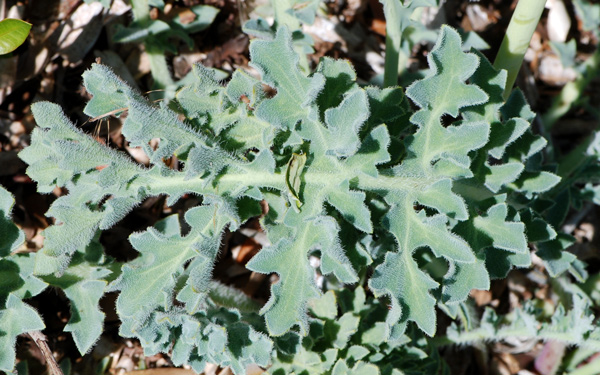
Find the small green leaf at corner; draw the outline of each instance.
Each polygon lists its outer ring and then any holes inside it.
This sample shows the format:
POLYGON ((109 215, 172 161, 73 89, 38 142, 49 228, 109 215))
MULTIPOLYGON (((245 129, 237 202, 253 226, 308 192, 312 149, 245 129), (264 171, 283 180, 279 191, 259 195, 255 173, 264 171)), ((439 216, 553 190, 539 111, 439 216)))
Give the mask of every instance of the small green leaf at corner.
POLYGON ((30 23, 17 19, 6 19, 1 21, 0 22, 0 55, 10 53, 23 44, 27 37, 32 26, 30 23))

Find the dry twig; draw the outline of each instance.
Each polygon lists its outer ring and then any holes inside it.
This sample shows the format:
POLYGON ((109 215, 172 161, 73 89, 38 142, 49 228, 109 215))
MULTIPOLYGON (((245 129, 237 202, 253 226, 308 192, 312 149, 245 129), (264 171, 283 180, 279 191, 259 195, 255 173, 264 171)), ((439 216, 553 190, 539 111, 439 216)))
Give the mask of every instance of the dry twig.
POLYGON ((64 375, 62 371, 58 365, 48 345, 47 341, 47 337, 40 331, 32 331, 28 332, 29 336, 30 336, 41 351, 45 359, 50 375, 64 375))

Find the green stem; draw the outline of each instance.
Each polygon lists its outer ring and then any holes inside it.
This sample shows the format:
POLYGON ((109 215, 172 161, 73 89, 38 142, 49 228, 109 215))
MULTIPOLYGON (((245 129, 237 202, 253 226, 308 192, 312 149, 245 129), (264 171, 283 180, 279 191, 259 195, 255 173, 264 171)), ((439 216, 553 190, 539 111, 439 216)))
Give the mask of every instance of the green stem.
POLYGON ((400 44, 401 40, 396 40, 392 37, 391 37, 389 32, 387 32, 386 39, 386 50, 384 70, 384 87, 388 87, 397 85, 398 77, 399 55, 400 44))
MULTIPOLYGON (((259 186, 284 191, 286 191, 285 174, 281 172, 274 173, 253 171, 241 172, 231 171, 218 178, 218 187, 214 187, 200 178, 196 179, 186 179, 185 173, 177 173, 167 178, 150 173, 141 175, 131 183, 131 189, 135 190, 142 187, 148 191, 149 195, 167 194, 171 191, 180 191, 193 192, 199 194, 210 194, 219 195, 219 190, 226 191, 231 191, 240 186, 259 186)), ((403 176, 388 176, 381 174, 377 177, 362 174, 351 179, 351 188, 372 191, 414 191, 423 190, 441 179, 437 177, 403 176)), ((337 186, 350 176, 353 172, 340 166, 339 174, 328 171, 318 171, 306 170, 303 179, 308 184, 320 186, 337 186)))
POLYGON ((398 80, 399 60, 402 37, 402 19, 399 13, 402 9, 401 5, 398 0, 389 0, 384 2, 384 13, 386 21, 386 46, 384 72, 384 87, 397 86, 398 80))
POLYGON ((494 67, 498 69, 505 69, 508 73, 506 85, 504 93, 504 99, 508 98, 513 86, 523 61, 524 55, 528 47, 534 31, 538 23, 547 0, 520 0, 517 5, 494 63, 494 67))
POLYGON ((581 72, 575 80, 566 84, 561 91, 559 95, 555 97, 549 110, 543 115, 542 119, 546 130, 550 131, 554 124, 564 115, 568 112, 576 101, 582 97, 582 93, 589 83, 600 74, 600 48, 597 48, 594 54, 585 61, 581 66, 581 72))

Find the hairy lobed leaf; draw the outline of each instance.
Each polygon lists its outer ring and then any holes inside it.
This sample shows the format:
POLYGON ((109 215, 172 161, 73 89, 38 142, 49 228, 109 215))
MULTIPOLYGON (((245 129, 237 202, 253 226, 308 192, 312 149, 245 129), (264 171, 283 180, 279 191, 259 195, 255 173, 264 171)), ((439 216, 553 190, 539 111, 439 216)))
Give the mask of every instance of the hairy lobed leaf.
POLYGON ((451 324, 444 342, 456 344, 463 344, 478 341, 499 341, 511 337, 519 337, 540 340, 554 340, 568 344, 591 348, 597 350, 600 346, 599 334, 600 328, 594 322, 594 316, 590 311, 590 301, 578 295, 573 295, 571 310, 566 310, 562 304, 558 305, 549 320, 540 318, 542 311, 530 302, 521 308, 516 309, 506 316, 500 316, 490 308, 486 308, 478 327, 470 330, 461 329, 455 324, 451 324))
POLYGON ((45 328, 44 322, 35 309, 22 300, 40 294, 48 285, 33 274, 33 268, 34 254, 23 254, 13 253, 23 242, 25 238, 24 234, 11 220, 11 213, 14 202, 13 196, 0 185, 0 347, 4 348, 0 352, 0 371, 12 371, 15 364, 16 355, 15 350, 16 337, 21 334, 45 328))
MULTIPOLYGON (((104 312, 100 311, 99 301, 104 296, 108 282, 115 278, 120 264, 104 257, 104 249, 100 243, 97 235, 85 249, 78 249, 72 258, 68 266, 60 275, 55 274, 45 275, 40 278, 49 284, 62 289, 70 302, 71 316, 65 327, 65 332, 70 332, 80 353, 84 354, 88 352, 96 342, 103 331, 104 312)), ((43 257, 35 261, 43 261, 43 257)))
MULTIPOLYGON (((437 44, 428 56, 429 75, 408 87, 405 98, 400 88, 361 88, 356 82, 356 74, 347 62, 323 58, 312 75, 301 70, 289 30, 281 27, 271 39, 251 42, 251 64, 262 74, 260 80, 238 70, 224 87, 209 69, 195 66, 191 85, 180 90, 170 105, 150 103, 103 66, 97 64, 84 74, 84 84, 92 96, 84 112, 93 117, 127 113, 122 132, 131 146, 141 146, 151 159, 148 167, 138 165, 119 152, 99 144, 78 130, 53 104, 37 103, 32 108, 40 126, 32 133, 32 145, 19 155, 30 164, 28 172, 44 193, 59 185, 69 192, 55 201, 48 214, 57 222, 45 231, 46 242, 37 257, 35 272, 68 291, 74 313, 85 305, 87 313, 69 323, 81 351, 87 350, 97 335, 102 318, 96 304, 105 289, 120 291, 116 309, 122 321, 121 335, 140 338, 147 353, 173 351, 174 363, 189 363, 199 372, 207 361, 231 366, 236 373, 244 373, 247 363, 269 364, 273 342, 261 333, 252 312, 242 312, 211 294, 211 275, 224 230, 234 230, 250 217, 260 213, 259 200, 269 204, 269 212, 260 220, 270 241, 246 266, 256 272, 278 274, 278 281, 271 286, 271 297, 261 310, 269 334, 274 337, 277 350, 302 359, 300 368, 283 366, 281 371, 353 373, 375 371, 361 356, 361 346, 381 346, 380 340, 399 343, 413 321, 428 336, 436 332, 436 304, 454 318, 472 289, 489 289, 490 278, 504 277, 510 269, 531 264, 528 240, 539 243, 538 253, 555 274, 571 268, 573 261, 546 220, 547 208, 538 197, 558 183, 557 175, 542 169, 540 153, 546 142, 526 129, 533 116, 519 91, 503 102, 505 73, 496 71, 482 55, 464 51, 457 31, 443 26, 437 44), (140 257, 123 265, 120 273, 93 273, 93 263, 80 263, 98 230, 108 229, 147 197, 162 194, 171 205, 185 194, 201 195, 201 204, 188 210, 182 218, 172 216, 129 238, 140 257), (354 313, 341 316, 330 333, 307 315, 308 303, 321 295, 308 256, 320 258, 319 272, 347 285, 364 279, 368 266, 375 269, 367 283, 376 296, 390 300, 390 310, 363 332, 350 360, 336 356, 353 338, 360 321, 354 313), (321 330, 332 347, 318 354, 308 351, 294 327, 308 338, 321 330), (163 161, 174 157, 181 161, 181 169, 171 169, 163 161), (273 97, 263 93, 263 84, 275 89, 273 97), (74 285, 62 284, 66 279, 74 277, 74 285), (408 98, 417 106, 412 112, 408 98)), ((331 308, 312 308, 318 318, 332 319, 331 308)))

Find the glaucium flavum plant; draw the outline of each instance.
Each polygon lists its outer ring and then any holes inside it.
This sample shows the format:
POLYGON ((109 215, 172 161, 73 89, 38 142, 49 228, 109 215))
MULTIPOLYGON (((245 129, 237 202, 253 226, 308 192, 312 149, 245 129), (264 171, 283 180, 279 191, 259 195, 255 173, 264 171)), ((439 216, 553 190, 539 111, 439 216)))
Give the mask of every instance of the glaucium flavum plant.
MULTIPOLYGON (((453 318, 459 314, 471 289, 489 289, 490 279, 505 277, 511 268, 531 265, 529 243, 556 241, 557 234, 543 218, 547 205, 535 203, 560 180, 555 174, 541 169, 541 151, 547 142, 529 131, 533 115, 518 89, 504 102, 506 72, 495 70, 479 52, 463 52, 458 32, 445 26, 428 58, 430 73, 407 88, 360 87, 350 63, 324 57, 311 75, 301 72, 288 29, 280 28, 272 40, 254 40, 250 45, 251 64, 260 74, 260 80, 239 69, 224 87, 206 67, 196 66, 194 83, 179 90, 173 103, 152 104, 100 64, 84 73, 84 85, 92 96, 84 111, 91 118, 126 112, 122 133, 132 147, 141 146, 150 158, 150 167, 139 165, 122 152, 106 147, 76 128, 55 104, 40 102, 32 107, 39 126, 33 132, 31 145, 19 154, 42 193, 64 186, 69 193, 58 198, 47 213, 56 223, 44 231, 45 245, 35 256, 33 274, 50 284, 64 288, 73 312, 67 327, 82 354, 89 350, 102 332, 103 318, 97 303, 107 291, 120 291, 117 303, 121 336, 139 338, 147 354, 170 351, 174 364, 190 364, 200 372, 207 361, 229 366, 239 375, 250 362, 267 367, 282 349, 272 341, 276 336, 279 343, 291 333, 308 334, 318 312, 309 314, 306 307, 320 295, 308 257, 312 254, 320 257, 320 270, 332 288, 367 289, 390 308, 378 328, 389 343, 406 344, 398 338, 413 324, 429 336, 436 335, 436 306, 453 318), (257 320, 255 303, 235 290, 210 280, 224 229, 235 230, 249 218, 260 214, 260 201, 268 202, 268 214, 260 220, 270 242, 246 266, 253 271, 280 276, 257 320), (147 197, 165 194, 170 206, 187 193, 202 196, 202 203, 188 210, 182 218, 171 215, 145 231, 130 235, 130 242, 140 254, 137 259, 122 264, 103 257, 99 236, 147 197), (174 156, 184 163, 179 170, 170 169, 163 161, 174 156), (277 91, 272 97, 263 92, 263 84, 277 91), (161 140, 155 149, 150 146, 151 138, 161 140)), ((537 253, 557 274, 569 269, 573 260, 556 247, 537 253)), ((328 352, 323 371, 331 370, 338 351, 328 352)), ((333 345, 341 350, 356 329, 333 345)), ((352 358, 367 358, 355 347, 352 358)), ((324 302, 330 312, 335 315, 335 303, 324 302)), ((13 307, 10 296, 2 314, 13 307)), ((344 363, 339 374, 351 368, 344 363)))

